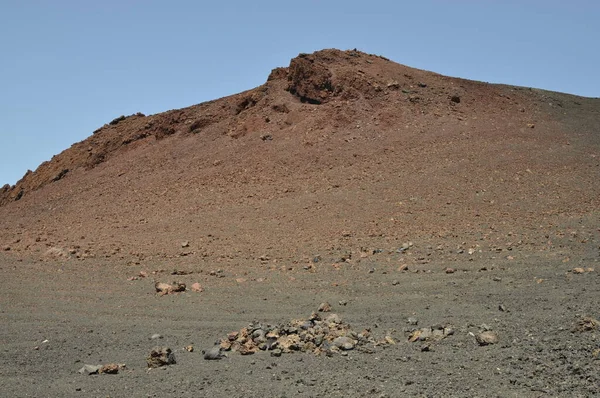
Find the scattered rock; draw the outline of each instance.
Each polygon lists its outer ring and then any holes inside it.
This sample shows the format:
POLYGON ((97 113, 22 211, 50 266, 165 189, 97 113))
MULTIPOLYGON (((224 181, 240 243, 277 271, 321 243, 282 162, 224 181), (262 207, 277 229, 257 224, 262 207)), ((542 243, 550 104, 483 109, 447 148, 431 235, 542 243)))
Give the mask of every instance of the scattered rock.
POLYGON ((171 275, 187 275, 192 274, 192 271, 180 270, 174 269, 176 270, 171 271, 171 275))
POLYGON ((403 253, 410 249, 413 245, 413 242, 404 242, 401 247, 397 249, 398 254, 399 253, 403 253))
POLYGON ((318 310, 320 312, 330 312, 332 308, 330 304, 328 302, 324 302, 319 305, 318 310))
POLYGON ((222 353, 222 349, 220 345, 216 345, 210 349, 206 351, 203 351, 203 358, 206 360, 219 360, 225 357, 226 357, 226 355, 222 353))
POLYGON ((149 338, 153 340, 159 339, 161 339, 164 337, 160 334, 156 333, 154 334, 149 338))
POLYGON ((179 282, 174 282, 171 284, 156 282, 155 285, 156 292, 161 296, 185 291, 187 286, 183 283, 179 282))
POLYGON ((507 308, 502 304, 500 304, 498 308, 501 312, 508 312, 507 308))
POLYGON ((161 347, 157 347, 152 350, 147 358, 147 364, 149 368, 156 368, 164 366, 171 365, 176 363, 175 356, 170 348, 161 347))
POLYGON ((53 177, 51 181, 54 182, 58 181, 64 177, 69 171, 69 169, 62 169, 58 174, 53 177))
POLYGON ((413 317, 409 317, 407 320, 407 322, 408 324, 416 326, 418 324, 418 320, 417 319, 413 317))
POLYGON ((184 241, 181 243, 181 247, 183 248, 185 248, 189 247, 190 243, 189 245, 189 241, 184 241))
POLYGON ((529 128, 533 128, 531 129, 535 128, 535 124, 533 123, 527 123, 527 127, 529 128))
POLYGON ((457 271, 453 268, 448 267, 445 269, 445 273, 447 274, 451 274, 456 272, 457 271))
POLYGON ((480 333, 475 336, 476 338, 477 343, 481 346, 496 344, 497 344, 499 340, 498 336, 495 332, 491 331, 485 331, 480 333))
POLYGON ((7 245, 3 245, 5 246, 2 246, 2 251, 10 251, 11 249, 11 247, 7 245))
POLYGON ((452 95, 454 96, 451 96, 450 100, 452 101, 450 102, 456 103, 460 103, 461 101, 461 100, 460 96, 456 95, 452 95))
POLYGON ((188 345, 184 347, 184 351, 185 350, 188 352, 193 352, 194 350, 194 346, 192 345, 188 345))
POLYGON ((196 282, 191 285, 191 290, 195 292, 203 292, 204 290, 200 283, 196 282))
POLYGON ((577 268, 573 268, 571 272, 574 274, 582 274, 586 272, 586 270, 585 269, 580 267, 575 267, 577 268))
POLYGON ((399 284, 399 281, 398 280, 394 280, 390 283, 394 286, 395 286, 399 284))
POLYGON ((410 333, 408 338, 409 342, 424 341, 438 341, 443 339, 454 334, 454 330, 450 326, 436 325, 435 326, 418 329, 414 330, 410 333))

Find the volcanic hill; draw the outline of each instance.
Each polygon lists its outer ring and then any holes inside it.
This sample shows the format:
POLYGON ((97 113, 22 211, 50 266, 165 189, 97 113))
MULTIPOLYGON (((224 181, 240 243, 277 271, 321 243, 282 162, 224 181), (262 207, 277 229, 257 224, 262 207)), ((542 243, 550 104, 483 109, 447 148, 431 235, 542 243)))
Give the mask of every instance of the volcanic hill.
POLYGON ((232 96, 150 116, 139 114, 117 118, 27 174, 14 186, 0 188, 0 247, 7 252, 37 257, 108 258, 126 262, 163 258, 220 261, 231 259, 299 258, 347 248, 395 248, 411 240, 417 248, 474 248, 485 251, 520 249, 538 251, 567 240, 586 251, 598 228, 600 199, 600 100, 540 90, 470 81, 410 68, 378 56, 356 51, 325 50, 292 58, 289 67, 273 69, 264 85, 232 96))

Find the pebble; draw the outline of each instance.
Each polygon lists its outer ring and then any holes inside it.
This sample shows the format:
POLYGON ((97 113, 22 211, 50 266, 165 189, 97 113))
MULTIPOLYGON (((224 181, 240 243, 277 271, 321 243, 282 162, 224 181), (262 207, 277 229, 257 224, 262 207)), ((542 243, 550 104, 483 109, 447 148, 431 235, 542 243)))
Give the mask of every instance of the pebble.
POLYGON ((155 282, 155 289, 157 293, 158 294, 162 296, 162 295, 166 295, 179 292, 182 292, 186 290, 186 285, 183 283, 179 282, 175 282, 172 284, 163 283, 159 282, 155 282))
POLYGON ((417 319, 413 317, 410 317, 407 319, 407 323, 411 325, 416 325, 418 324, 418 320, 417 319))
POLYGON ((164 337, 160 334, 156 333, 154 334, 149 338, 153 340, 157 339, 161 339, 164 337))
POLYGON ((196 282, 191 285, 191 290, 195 292, 203 292, 204 289, 203 288, 200 284, 201 283, 196 282))
POLYGON ((356 344, 354 340, 353 341, 350 337, 344 336, 342 336, 337 338, 332 341, 333 346, 337 347, 343 350, 353 350, 356 344))
POLYGON ((124 365, 114 364, 108 364, 101 366, 98 372, 98 373, 103 374, 116 374, 118 373, 120 369, 124 367, 124 365))
POLYGON ((217 345, 212 347, 212 348, 208 350, 203 352, 204 356, 202 357, 206 360, 218 360, 222 359, 225 355, 221 352, 221 346, 217 345))
POLYGON ((330 312, 332 308, 330 304, 328 302, 324 302, 319 305, 318 310, 320 312, 330 312))
POLYGON ((280 357, 282 354, 282 350, 280 349, 274 349, 276 350, 272 350, 270 354, 273 357, 280 357))
POLYGON ((85 375, 98 374, 99 371, 102 366, 103 365, 91 365, 87 364, 82 367, 82 368, 78 370, 78 373, 85 375))
POLYGON ((497 344, 499 340, 498 336, 495 332, 489 331, 485 331, 476 335, 476 339, 477 343, 481 346, 496 344, 497 344))

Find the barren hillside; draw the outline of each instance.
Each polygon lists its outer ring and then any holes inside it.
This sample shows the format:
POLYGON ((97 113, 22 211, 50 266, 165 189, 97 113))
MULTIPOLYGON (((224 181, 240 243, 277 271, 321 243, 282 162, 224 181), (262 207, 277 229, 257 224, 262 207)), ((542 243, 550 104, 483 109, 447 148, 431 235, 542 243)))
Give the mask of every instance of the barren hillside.
POLYGON ((309 256, 321 251, 352 247, 396 247, 410 240, 426 252, 441 244, 487 251, 519 246, 536 251, 568 239, 585 247, 598 225, 600 188, 600 100, 519 87, 497 85, 452 78, 400 65, 384 58, 355 51, 324 50, 292 59, 288 67, 274 69, 263 86, 225 98, 151 116, 139 114, 115 119, 22 178, 14 187, 4 186, 0 192, 0 246, 11 253, 78 258, 111 257, 125 261, 139 261, 148 258, 179 257, 211 259, 309 256))

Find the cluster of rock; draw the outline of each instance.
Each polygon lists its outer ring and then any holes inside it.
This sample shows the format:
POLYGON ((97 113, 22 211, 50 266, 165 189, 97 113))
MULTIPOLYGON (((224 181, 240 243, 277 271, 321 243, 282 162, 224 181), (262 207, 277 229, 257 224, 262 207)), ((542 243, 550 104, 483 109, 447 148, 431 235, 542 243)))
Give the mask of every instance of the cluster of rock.
MULTIPOLYGON (((255 322, 237 331, 229 333, 226 337, 219 340, 217 346, 208 352, 214 354, 219 354, 223 351, 229 351, 238 352, 243 355, 247 355, 262 351, 271 351, 271 356, 278 356, 283 353, 308 352, 318 355, 331 355, 335 353, 361 348, 368 350, 368 345, 374 346, 395 344, 394 338, 387 336, 381 340, 375 340, 369 328, 359 332, 354 331, 349 324, 343 322, 340 316, 334 313, 324 314, 314 312, 308 318, 295 320, 281 325, 272 325, 255 322)), ((207 359, 218 359, 223 355, 210 355, 207 359)), ((328 309, 328 305, 322 306, 322 310, 328 309)))
POLYGON ((441 340, 449 336, 454 334, 454 329, 448 326, 436 325, 432 327, 427 327, 413 330, 409 336, 409 342, 424 341, 428 341, 428 342, 441 340))

